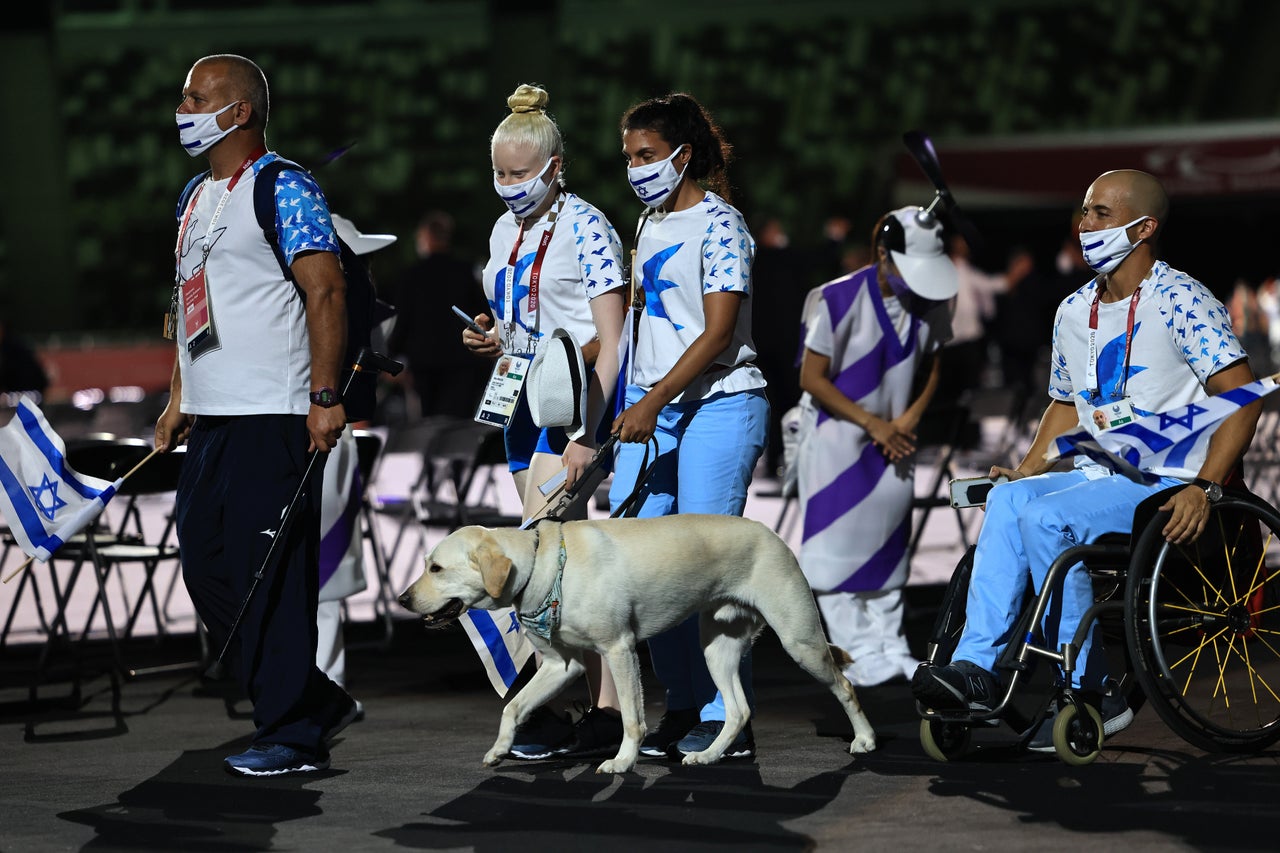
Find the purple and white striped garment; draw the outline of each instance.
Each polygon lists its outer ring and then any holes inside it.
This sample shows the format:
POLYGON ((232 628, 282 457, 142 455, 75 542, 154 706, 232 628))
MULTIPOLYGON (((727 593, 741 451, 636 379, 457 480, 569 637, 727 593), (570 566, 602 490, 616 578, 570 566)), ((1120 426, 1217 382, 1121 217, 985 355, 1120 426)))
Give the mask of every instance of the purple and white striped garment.
MULTIPOLYGON (((891 465, 860 426, 831 416, 805 395, 797 459, 800 496, 805 513, 800 563, 813 589, 820 592, 893 589, 905 584, 915 461, 910 459, 891 465)), ((805 348, 831 359, 829 377, 842 394, 877 416, 890 420, 905 411, 912 401, 913 380, 921 358, 939 348, 950 335, 947 304, 937 304, 920 317, 908 312, 895 297, 881 295, 874 265, 823 286, 806 317, 805 348)))

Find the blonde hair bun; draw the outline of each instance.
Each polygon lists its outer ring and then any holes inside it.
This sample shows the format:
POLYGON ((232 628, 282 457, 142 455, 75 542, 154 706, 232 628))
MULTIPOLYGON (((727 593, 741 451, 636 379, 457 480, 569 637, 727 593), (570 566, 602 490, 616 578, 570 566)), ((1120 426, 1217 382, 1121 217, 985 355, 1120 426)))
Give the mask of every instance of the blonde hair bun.
POLYGON ((507 99, 507 104, 513 114, 544 113, 549 102, 549 95, 547 91, 539 87, 527 84, 521 84, 507 99))

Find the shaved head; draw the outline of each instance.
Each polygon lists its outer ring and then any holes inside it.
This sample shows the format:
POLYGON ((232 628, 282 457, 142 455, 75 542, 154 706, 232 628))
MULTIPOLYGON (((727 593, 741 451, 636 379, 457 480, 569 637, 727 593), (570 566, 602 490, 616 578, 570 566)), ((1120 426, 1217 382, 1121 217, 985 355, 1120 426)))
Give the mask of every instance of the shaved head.
POLYGON ((245 57, 233 54, 219 54, 204 57, 194 64, 193 68, 204 67, 220 76, 227 92, 232 98, 249 102, 253 114, 249 125, 265 130, 269 113, 269 97, 267 81, 264 74, 258 65, 245 57))
POLYGON ((1145 172, 1127 169, 1105 172, 1094 181, 1094 188, 1101 189, 1104 185, 1118 191, 1117 199, 1123 201, 1133 213, 1133 217, 1148 216, 1163 224, 1168 214, 1169 204, 1168 195, 1159 180, 1145 172))

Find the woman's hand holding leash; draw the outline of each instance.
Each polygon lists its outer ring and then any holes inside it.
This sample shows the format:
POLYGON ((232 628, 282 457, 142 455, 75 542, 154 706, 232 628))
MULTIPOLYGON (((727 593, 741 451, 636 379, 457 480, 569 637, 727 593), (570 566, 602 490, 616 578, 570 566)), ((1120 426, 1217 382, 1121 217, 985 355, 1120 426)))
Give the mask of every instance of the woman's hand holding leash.
POLYGON ((656 430, 657 416, 661 407, 649 403, 649 395, 646 395, 618 415, 611 427, 611 432, 619 435, 619 439, 625 443, 644 443, 652 438, 656 430))
POLYGON ((579 480, 587 466, 592 460, 596 453, 596 449, 590 445, 589 440, 585 437, 569 442, 563 454, 562 461, 567 469, 566 482, 566 487, 571 487, 579 480))

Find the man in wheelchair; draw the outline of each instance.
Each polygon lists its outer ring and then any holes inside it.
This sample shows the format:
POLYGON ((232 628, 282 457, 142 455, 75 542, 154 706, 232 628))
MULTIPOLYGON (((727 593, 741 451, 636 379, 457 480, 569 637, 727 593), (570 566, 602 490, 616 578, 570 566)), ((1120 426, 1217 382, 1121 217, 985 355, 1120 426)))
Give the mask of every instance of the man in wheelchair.
MULTIPOLYGON (((1154 485, 1135 482, 1081 456, 1071 471, 1052 471, 1045 457, 1055 436, 1084 427, 1097 432, 1152 413, 1169 411, 1252 381, 1254 377, 1222 303, 1200 282, 1157 259, 1157 241, 1169 209, 1166 191, 1153 176, 1136 170, 1105 172, 1086 190, 1079 229, 1084 258, 1098 275, 1060 303, 1054 323, 1048 404, 1030 449, 1015 469, 993 466, 989 476, 1010 478, 989 493, 984 524, 978 539, 967 598, 964 629, 949 664, 922 663, 912 678, 913 695, 927 708, 990 710, 1001 700, 996 662, 1011 639, 1030 581, 1039 591, 1055 558, 1071 546, 1093 542, 1104 533, 1131 531, 1135 508, 1146 496, 1185 483, 1160 509, 1172 513, 1161 534, 1171 543, 1188 543, 1201 536, 1210 513, 1209 500, 1238 463, 1252 438, 1261 405, 1246 406, 1226 420, 1207 443, 1176 464, 1148 469, 1160 478, 1154 485)), ((1070 685, 1102 712, 1106 736, 1128 726, 1133 714, 1119 698, 1103 702, 1108 672, 1096 625, 1080 649, 1070 685)), ((1071 639, 1095 595, 1082 563, 1068 569, 1056 608, 1044 619, 1044 640, 1051 649, 1071 639)), ((1052 717, 1033 735, 1029 748, 1052 751, 1052 717)))

